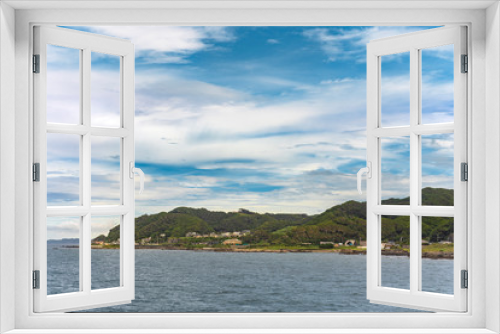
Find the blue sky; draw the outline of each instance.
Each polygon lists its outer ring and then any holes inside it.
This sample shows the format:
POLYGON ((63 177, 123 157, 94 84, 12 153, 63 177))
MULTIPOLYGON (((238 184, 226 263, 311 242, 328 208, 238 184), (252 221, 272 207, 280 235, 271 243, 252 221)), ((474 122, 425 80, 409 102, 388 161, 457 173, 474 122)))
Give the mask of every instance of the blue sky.
MULTIPOLYGON (((213 210, 233 211, 242 208, 263 212, 297 212, 315 214, 348 200, 365 200, 364 195, 357 195, 355 173, 365 164, 366 88, 366 44, 371 40, 426 29, 419 27, 133 27, 105 26, 72 28, 132 40, 136 49, 136 163, 147 175, 146 192, 136 199, 137 215, 170 210, 178 206, 204 207, 213 210)), ((422 53, 424 123, 453 122, 452 48, 442 47, 422 53)), ((384 57, 382 72, 383 126, 406 125, 408 121, 408 59, 404 55, 384 57)), ((111 126, 116 123, 117 59, 96 54, 92 60, 92 125, 111 126)), ((97 204, 114 204, 118 187, 116 143, 101 142, 93 146, 93 201, 97 204)), ((49 146, 49 160, 56 164, 49 174, 49 202, 53 205, 70 204, 78 185, 78 161, 64 159, 65 144, 55 139, 49 146)), ((425 186, 451 187, 452 141, 450 135, 425 138, 423 177, 425 186)), ((401 197, 407 195, 408 146, 403 137, 388 144, 383 163, 384 197, 401 197)), ((72 99, 56 88, 64 84, 64 92, 74 91, 68 80, 79 66, 77 58, 69 61, 65 50, 55 50, 49 61, 54 87, 54 119, 68 119, 64 106, 72 99), (61 67, 59 59, 67 59, 61 67)))

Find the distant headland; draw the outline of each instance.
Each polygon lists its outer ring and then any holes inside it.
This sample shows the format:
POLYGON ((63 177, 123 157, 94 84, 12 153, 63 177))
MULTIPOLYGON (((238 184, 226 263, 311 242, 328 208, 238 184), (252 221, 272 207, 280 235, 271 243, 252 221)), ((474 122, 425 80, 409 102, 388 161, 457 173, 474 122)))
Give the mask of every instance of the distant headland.
MULTIPOLYGON (((178 207, 171 211, 137 217, 135 223, 136 249, 164 249, 245 252, 336 252, 346 254, 364 254, 366 250, 366 202, 348 201, 332 207, 319 215, 275 213, 258 213, 243 209, 233 212, 210 211, 204 208, 178 207)), ((422 217, 422 251, 424 257, 437 258, 453 258, 453 218, 437 217, 422 217)), ((383 216, 381 246, 384 255, 409 255, 409 216, 383 216)), ((453 206, 453 190, 440 188, 423 188, 422 193, 422 204, 427 205, 453 206)), ((107 236, 101 235, 92 240, 93 248, 118 248, 120 241, 120 228, 116 226, 110 230, 107 236)), ((409 205, 409 197, 400 199, 392 198, 381 201, 388 205, 409 205)))

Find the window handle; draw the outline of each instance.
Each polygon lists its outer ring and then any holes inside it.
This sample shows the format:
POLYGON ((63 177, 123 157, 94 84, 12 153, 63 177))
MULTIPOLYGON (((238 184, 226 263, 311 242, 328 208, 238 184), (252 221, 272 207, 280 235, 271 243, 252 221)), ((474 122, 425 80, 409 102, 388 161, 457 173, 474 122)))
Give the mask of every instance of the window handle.
POLYGON ((357 173, 357 187, 359 194, 362 194, 361 184, 362 182, 362 176, 365 172, 367 174, 367 178, 370 179, 372 175, 371 172, 371 162, 368 161, 367 163, 367 167, 361 168, 357 173))
POLYGON ((140 177, 140 187, 139 194, 142 194, 144 190, 145 176, 144 172, 139 168, 134 167, 134 162, 130 162, 129 167, 130 173, 129 175, 131 179, 134 179, 135 174, 138 174, 140 177))

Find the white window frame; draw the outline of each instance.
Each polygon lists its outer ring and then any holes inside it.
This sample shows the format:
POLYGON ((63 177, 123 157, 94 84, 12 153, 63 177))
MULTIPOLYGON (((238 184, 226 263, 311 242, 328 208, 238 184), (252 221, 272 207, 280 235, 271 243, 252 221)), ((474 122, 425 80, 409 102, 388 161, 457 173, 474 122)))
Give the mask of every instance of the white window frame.
POLYGON ((367 179, 367 297, 371 302, 427 310, 464 312, 466 308, 467 290, 461 287, 461 270, 467 270, 467 229, 467 182, 461 180, 461 163, 467 163, 467 73, 461 73, 461 55, 467 55, 466 27, 457 25, 437 28, 371 41, 367 47, 367 160, 371 170, 371 177, 367 179), (454 121, 450 123, 430 124, 423 124, 421 111, 422 71, 421 50, 428 49, 445 45, 453 45, 454 103, 454 121), (426 216, 431 217, 454 217, 454 225, 453 294, 449 295, 422 291, 422 234, 421 219, 426 216), (454 133, 454 175, 453 179, 454 199, 454 206, 424 206, 421 201, 422 193, 422 148, 421 135, 454 133), (382 286, 382 275, 381 236, 383 215, 398 216, 408 216, 410 223, 410 231, 409 290, 382 286), (401 54, 403 51, 409 53, 409 124, 405 126, 382 127, 383 112, 381 105, 382 56, 401 54), (382 140, 390 137, 408 137, 410 170, 409 181, 410 204, 406 205, 383 205, 381 177, 382 140))
POLYGON ((34 94, 34 162, 39 163, 39 181, 33 183, 34 217, 33 221, 34 239, 34 269, 39 271, 39 288, 34 290, 34 312, 70 311, 128 303, 134 298, 135 284, 135 233, 134 154, 134 83, 135 61, 134 45, 130 41, 57 27, 37 26, 34 29, 34 54, 39 55, 39 73, 33 74, 34 94), (47 122, 47 45, 56 45, 80 51, 80 111, 79 124, 58 124, 47 122), (79 291, 48 296, 47 285, 47 217, 79 217, 79 291), (71 134, 80 138, 80 146, 79 153, 80 169, 79 206, 47 206, 47 133, 58 134, 71 134), (113 55, 119 58, 120 65, 119 110, 120 125, 116 128, 91 126, 91 62, 92 52, 113 55), (105 289, 91 289, 91 228, 93 215, 100 216, 114 215, 120 217, 120 233, 119 286, 105 289), (94 136, 118 139, 120 149, 120 201, 118 205, 92 205, 91 158, 91 141, 94 136))
POLYGON ((247 3, 196 2, 182 4, 175 2, 151 3, 123 2, 118 5, 141 7, 145 10, 127 9, 102 10, 118 4, 106 1, 92 2, 26 2, 8 1, 1 4, 0 23, 0 39, 1 46, 0 63, 2 74, 0 90, 2 96, 0 115, 2 121, 0 127, 0 179, 3 183, 0 192, 1 223, 0 228, 0 294, 0 331, 15 329, 12 333, 37 333, 39 329, 54 329, 49 332, 72 333, 79 329, 88 329, 86 333, 123 332, 131 333, 160 332, 187 332, 178 329, 193 329, 189 332, 249 333, 248 328, 254 328, 251 332, 270 333, 292 332, 329 333, 414 333, 417 328, 423 333, 491 333, 500 331, 500 279, 500 230, 498 224, 500 217, 500 178, 498 174, 500 138, 498 132, 500 99, 497 94, 500 89, 500 14, 497 1, 442 1, 427 2, 409 1, 387 2, 383 1, 363 2, 334 1, 330 2, 304 1, 282 2, 278 1, 247 3), (468 309, 467 313, 405 314, 305 313, 293 314, 33 314, 31 282, 32 226, 33 218, 31 184, 29 180, 32 151, 32 78, 29 72, 32 40, 32 26, 36 24, 87 25, 107 23, 111 24, 232 25, 398 25, 407 25, 466 24, 469 28, 469 49, 471 74, 468 79, 470 89, 468 98, 469 110, 468 131, 472 134, 468 145, 470 154, 469 217, 468 266, 469 270, 468 309), (9 5, 34 9, 14 11, 9 5), (9 209, 15 192, 15 211, 9 209), (41 10, 46 8, 69 7, 57 10, 41 10), (15 170, 15 182, 9 180, 15 170), (15 134, 7 128, 10 124, 15 130, 15 134), (10 97, 15 92, 15 101, 10 97), (15 64, 15 74, 11 69, 15 64))

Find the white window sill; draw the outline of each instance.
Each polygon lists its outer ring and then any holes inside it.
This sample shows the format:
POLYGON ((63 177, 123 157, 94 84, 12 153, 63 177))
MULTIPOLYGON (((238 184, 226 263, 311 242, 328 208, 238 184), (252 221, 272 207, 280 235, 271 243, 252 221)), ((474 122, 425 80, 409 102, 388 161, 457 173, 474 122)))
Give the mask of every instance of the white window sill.
POLYGON ((52 330, 48 329, 41 330, 37 329, 26 329, 24 330, 14 330, 6 332, 5 334, 234 334, 326 334, 411 334, 494 334, 495 332, 485 329, 334 329, 275 329, 212 329, 208 330, 192 329, 174 329, 170 330, 162 329, 153 329, 139 330, 135 329, 125 330, 101 330, 91 329, 87 330, 79 329, 56 329, 52 330))
POLYGON ((208 329, 204 330, 198 329, 112 329, 105 330, 95 329, 15 329, 7 332, 4 334, 234 334, 327 334, 414 334, 494 334, 495 332, 486 329, 479 328, 475 329, 320 329, 249 329, 208 329))

